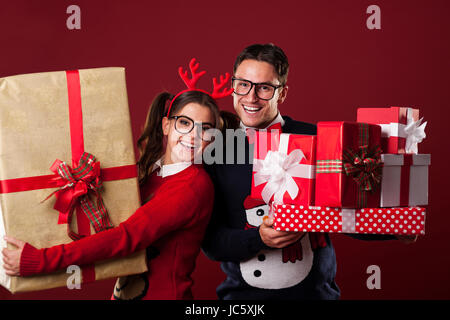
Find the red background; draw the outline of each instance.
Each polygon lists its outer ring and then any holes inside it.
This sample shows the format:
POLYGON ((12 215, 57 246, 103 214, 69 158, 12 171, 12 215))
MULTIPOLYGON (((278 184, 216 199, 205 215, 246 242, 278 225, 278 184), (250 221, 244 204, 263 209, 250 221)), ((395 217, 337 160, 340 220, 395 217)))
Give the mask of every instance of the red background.
MULTIPOLYGON (((177 66, 184 65, 195 56, 211 77, 226 71, 231 72, 235 56, 248 44, 272 42, 283 48, 290 59, 289 92, 286 102, 280 106, 281 113, 296 119, 315 123, 320 120, 356 120, 356 107, 361 106, 383 107, 393 105, 418 107, 427 122, 427 138, 420 146, 420 152, 433 154, 430 172, 430 193, 425 235, 412 245, 405 245, 399 242, 364 242, 341 235, 332 235, 338 262, 336 281, 342 290, 342 299, 450 299, 450 274, 449 241, 447 237, 450 221, 446 197, 448 193, 446 186, 450 177, 446 164, 449 151, 447 122, 449 117, 450 33, 448 14, 450 7, 448 1, 403 0, 391 1, 374 0, 308 1, 172 1, 81 1, 39 1, 0 1, 0 77, 25 73, 111 66, 125 66, 127 73, 127 83, 134 138, 138 138, 149 105, 154 95, 164 89, 177 93, 183 86, 176 73, 177 66), (75 3, 81 7, 81 30, 68 30, 66 26, 66 7, 75 3), (381 10, 381 30, 367 30, 367 6, 377 4, 381 10), (368 265, 378 265, 381 270, 381 290, 369 290, 366 285, 368 265)), ((81 290, 56 289, 12 295, 0 287, 0 299, 109 299, 114 279, 81 286, 81 290)), ((218 264, 200 254, 194 277, 195 281, 194 294, 197 299, 216 299, 215 288, 225 278, 218 264)), ((232 110, 232 101, 230 97, 220 103, 223 108, 232 110)), ((202 79, 199 85, 208 90, 211 85, 210 80, 202 79)))

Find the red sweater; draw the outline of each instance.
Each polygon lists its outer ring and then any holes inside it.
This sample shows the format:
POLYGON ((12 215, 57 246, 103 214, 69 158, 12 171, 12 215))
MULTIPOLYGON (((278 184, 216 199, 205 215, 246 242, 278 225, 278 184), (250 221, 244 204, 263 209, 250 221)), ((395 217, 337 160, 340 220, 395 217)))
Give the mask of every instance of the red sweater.
POLYGON ((50 248, 37 249, 27 243, 24 247, 21 257, 20 266, 20 275, 25 276, 40 273, 50 273, 73 264, 82 265, 114 257, 122 257, 146 248, 150 245, 157 248, 159 255, 148 261, 149 273, 148 271, 149 289, 143 299, 188 299, 192 298, 191 288, 192 284, 191 274, 194 269, 196 260, 213 205, 213 185, 208 175, 201 166, 192 165, 182 171, 168 177, 162 178, 153 173, 142 191, 142 199, 152 198, 136 211, 132 216, 115 228, 104 231, 71 243, 54 246, 50 248))

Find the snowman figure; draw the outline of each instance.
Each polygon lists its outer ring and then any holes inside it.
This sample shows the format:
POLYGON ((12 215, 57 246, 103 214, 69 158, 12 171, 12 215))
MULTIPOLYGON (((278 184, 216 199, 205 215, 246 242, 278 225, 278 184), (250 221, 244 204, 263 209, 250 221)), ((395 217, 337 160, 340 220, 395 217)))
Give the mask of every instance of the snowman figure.
MULTIPOLYGON (((304 280, 311 270, 314 256, 309 237, 305 234, 302 238, 293 244, 283 249, 276 249, 262 250, 254 257, 240 263, 240 268, 242 276, 245 282, 251 286, 264 289, 278 289, 287 288, 295 285, 304 280), (297 254, 297 258, 293 258, 293 254, 297 254)), ((246 229, 258 226, 262 224, 264 217, 269 216, 270 209, 268 205, 261 200, 252 199, 248 196, 244 202, 244 207, 246 212, 247 222, 246 229)))

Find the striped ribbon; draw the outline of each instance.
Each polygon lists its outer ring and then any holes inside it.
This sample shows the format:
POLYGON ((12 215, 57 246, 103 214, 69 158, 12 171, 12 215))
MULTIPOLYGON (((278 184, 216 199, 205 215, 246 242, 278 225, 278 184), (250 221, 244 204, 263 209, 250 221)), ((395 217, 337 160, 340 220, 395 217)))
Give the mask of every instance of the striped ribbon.
POLYGON ((342 173, 343 171, 343 161, 338 159, 333 159, 335 160, 317 160, 316 165, 316 173, 342 173))
POLYGON ((64 162, 56 160, 50 169, 59 175, 66 183, 47 197, 44 201, 55 195, 57 199, 54 208, 61 213, 60 219, 63 223, 67 222, 68 234, 71 239, 77 240, 85 236, 75 232, 70 228, 73 211, 76 205, 79 204, 83 213, 87 216, 96 233, 113 227, 99 192, 102 186, 102 182, 100 178, 100 164, 93 155, 84 152, 80 159, 77 167, 73 169, 64 162), (92 201, 88 194, 92 194, 96 198, 96 202, 92 201))

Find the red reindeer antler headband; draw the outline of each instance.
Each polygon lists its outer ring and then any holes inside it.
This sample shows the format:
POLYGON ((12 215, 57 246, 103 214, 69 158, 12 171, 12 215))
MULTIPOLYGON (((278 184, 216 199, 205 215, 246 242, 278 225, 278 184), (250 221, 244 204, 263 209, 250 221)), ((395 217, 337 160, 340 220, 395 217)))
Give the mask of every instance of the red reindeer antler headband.
POLYGON ((167 116, 169 116, 171 108, 173 103, 179 96, 185 92, 190 91, 199 91, 210 95, 213 99, 217 99, 225 97, 229 95, 233 92, 233 88, 224 88, 230 77, 230 76, 227 72, 224 78, 221 74, 219 83, 216 78, 213 78, 213 91, 210 93, 201 89, 196 88, 197 81, 207 72, 203 71, 197 73, 197 69, 199 68, 199 63, 196 63, 196 59, 192 58, 189 64, 189 66, 191 73, 191 77, 189 79, 187 70, 184 72, 182 67, 179 67, 178 72, 181 78, 188 88, 180 92, 172 99, 168 109, 167 116))

